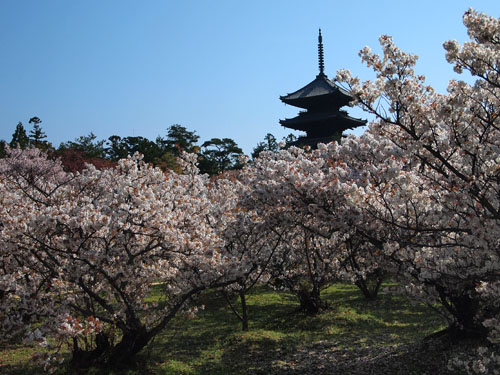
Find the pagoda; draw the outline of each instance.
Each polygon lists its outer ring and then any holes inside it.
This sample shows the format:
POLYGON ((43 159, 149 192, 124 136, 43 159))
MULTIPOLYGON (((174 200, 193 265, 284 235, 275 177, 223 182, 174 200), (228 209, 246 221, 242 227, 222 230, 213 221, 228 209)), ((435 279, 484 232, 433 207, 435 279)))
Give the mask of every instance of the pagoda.
POLYGON ((318 47, 319 73, 314 80, 305 86, 298 90, 285 96, 280 96, 280 100, 286 104, 305 109, 299 113, 296 117, 279 121, 281 125, 287 128, 306 132, 306 136, 300 136, 294 145, 302 146, 307 145, 312 147, 316 147, 317 143, 328 143, 334 140, 339 142, 345 130, 357 128, 366 124, 366 120, 357 119, 349 116, 347 112, 339 109, 347 104, 354 99, 347 91, 338 86, 328 78, 324 71, 324 62, 323 47, 321 30, 319 28, 318 47))

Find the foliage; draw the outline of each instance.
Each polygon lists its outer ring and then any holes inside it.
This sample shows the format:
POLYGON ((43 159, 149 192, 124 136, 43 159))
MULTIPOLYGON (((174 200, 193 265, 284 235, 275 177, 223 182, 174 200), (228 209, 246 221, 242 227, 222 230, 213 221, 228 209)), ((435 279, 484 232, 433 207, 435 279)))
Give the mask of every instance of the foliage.
MULTIPOLYGON (((65 168, 69 171, 81 171, 87 162, 101 168, 108 167, 119 160, 133 155, 137 152, 143 155, 144 161, 162 169, 163 171, 170 170, 180 173, 182 167, 176 162, 183 152, 199 153, 201 149, 197 144, 199 137, 195 131, 189 131, 181 125, 175 124, 168 127, 166 138, 158 136, 155 141, 139 136, 131 136, 123 137, 116 135, 111 136, 106 140, 98 140, 94 133, 78 137, 73 141, 62 142, 55 154, 64 159, 65 168)), ((216 174, 226 170, 241 167, 237 158, 244 153, 233 140, 226 138, 222 140, 214 138, 205 143, 205 152, 200 158, 200 167, 203 173, 216 174)), ((23 149, 29 147, 36 147, 44 151, 54 151, 50 143, 45 140, 46 136, 40 125, 42 121, 37 117, 32 117, 29 122, 34 125, 28 136, 22 122, 18 123, 9 145, 14 148, 18 146, 23 149)), ((0 158, 6 156, 0 147, 0 158)))
POLYGON ((110 160, 115 161, 134 155, 136 153, 141 153, 144 157, 144 162, 151 163, 161 155, 161 151, 156 143, 140 136, 129 136, 124 138, 114 135, 108 138, 108 147, 106 150, 110 160))
POLYGON ((77 138, 73 141, 69 141, 61 144, 58 149, 58 151, 68 150, 72 150, 77 151, 84 154, 87 158, 98 158, 102 159, 106 157, 105 142, 104 140, 96 140, 96 135, 91 132, 86 136, 81 136, 77 138))
POLYGON ((43 151, 48 151, 52 149, 52 145, 43 139, 47 138, 45 133, 42 129, 40 125, 42 121, 41 119, 35 116, 35 117, 30 118, 29 123, 33 125, 33 128, 29 132, 29 137, 27 134, 22 122, 18 122, 15 130, 12 136, 12 140, 9 144, 11 148, 18 148, 24 149, 30 147, 35 147, 40 149, 43 151))
POLYGON ((217 138, 213 138, 202 144, 201 158, 199 162, 200 171, 203 173, 207 173, 213 175, 229 170, 239 168, 239 157, 243 155, 243 151, 237 145, 235 141, 229 138, 225 138, 221 139, 217 138))
POLYGON ((40 125, 42 121, 41 119, 35 116, 35 117, 30 118, 29 123, 33 124, 33 128, 30 132, 30 137, 29 137, 32 143, 36 144, 44 142, 43 139, 47 138, 47 137, 45 133, 42 129, 40 125))
POLYGON ((178 157, 184 152, 192 153, 198 151, 197 141, 198 143, 199 137, 195 131, 189 131, 184 127, 178 124, 174 124, 169 127, 167 133, 167 138, 165 139, 161 138, 157 139, 157 143, 161 143, 164 149, 178 157))
POLYGON ((7 154, 7 149, 8 145, 6 141, 0 140, 0 158, 2 158, 6 156, 7 154))
POLYGON ((52 154, 59 159, 64 167, 65 171, 74 173, 83 171, 89 163, 98 169, 109 168, 116 166, 116 163, 111 161, 107 159, 98 158, 94 157, 90 157, 83 151, 79 151, 71 148, 65 149, 60 148, 52 154))
POLYGON ((258 143, 254 148, 251 155, 252 159, 256 159, 262 151, 269 151, 276 152, 282 149, 286 149, 290 147, 295 144, 298 139, 294 134, 290 133, 279 142, 277 140, 272 134, 269 133, 264 137, 264 141, 258 143))
POLYGON ((160 156, 154 159, 154 165, 159 167, 165 170, 170 169, 180 173, 180 167, 177 162, 177 158, 181 156, 183 152, 196 153, 200 150, 197 144, 199 138, 195 133, 195 131, 188 131, 185 127, 175 124, 168 128, 167 135, 165 139, 159 136, 156 140, 156 143, 160 149, 160 156))
POLYGON ((271 151, 275 152, 279 150, 279 148, 278 143, 276 139, 272 134, 269 133, 264 137, 264 141, 258 143, 254 149, 253 148, 252 156, 251 154, 253 160, 254 159, 263 151, 271 151))
POLYGON ((18 147, 22 149, 23 149, 29 146, 29 139, 26 133, 26 131, 22 123, 20 122, 19 122, 16 127, 15 131, 12 136, 12 141, 11 139, 10 146, 13 147, 18 147))
POLYGON ((60 159, 66 171, 71 172, 80 172, 85 169, 87 164, 93 164, 97 169, 108 168, 112 167, 115 163, 109 161, 106 157, 105 141, 101 140, 97 141, 96 135, 91 132, 89 135, 79 137, 72 141, 61 143, 54 155, 60 159))

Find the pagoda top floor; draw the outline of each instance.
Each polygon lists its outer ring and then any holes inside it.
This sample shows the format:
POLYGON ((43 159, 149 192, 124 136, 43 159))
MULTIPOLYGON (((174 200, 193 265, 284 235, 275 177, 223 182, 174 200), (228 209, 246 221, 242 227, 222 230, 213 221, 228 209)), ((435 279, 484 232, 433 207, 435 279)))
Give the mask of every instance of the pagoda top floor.
POLYGON ((348 92, 331 81, 324 73, 319 73, 314 80, 305 86, 294 92, 284 96, 280 96, 280 100, 285 103, 297 107, 312 110, 327 107, 334 107, 339 108, 348 104, 353 98, 348 92))
POLYGON ((287 104, 312 111, 323 110, 327 108, 337 110, 341 107, 346 105, 354 99, 347 91, 337 85, 329 79, 324 72, 324 57, 321 30, 320 28, 318 38, 318 61, 319 73, 313 81, 296 91, 280 97, 281 101, 287 104))

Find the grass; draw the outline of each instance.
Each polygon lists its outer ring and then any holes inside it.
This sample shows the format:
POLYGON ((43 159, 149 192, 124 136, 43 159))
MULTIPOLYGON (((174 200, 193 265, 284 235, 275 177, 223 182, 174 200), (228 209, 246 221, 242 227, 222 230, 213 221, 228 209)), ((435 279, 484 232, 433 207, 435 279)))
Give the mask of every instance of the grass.
MULTIPOLYGON (((423 305, 410 304, 406 298, 382 292, 376 300, 366 301, 355 285, 337 284, 324 291, 322 296, 330 305, 329 309, 316 316, 307 316, 297 311, 298 305, 293 295, 264 288, 258 288, 248 298, 250 322, 248 332, 242 332, 240 323, 223 300, 214 291, 201 296, 205 309, 200 311, 197 318, 189 319, 181 315, 138 356, 137 368, 113 373, 136 374, 265 374, 305 346, 327 342, 335 347, 348 350, 366 347, 382 347, 402 345, 417 341, 445 327, 445 322, 431 310, 423 305)), ((18 344, 0 346, 0 373, 12 375, 19 374, 38 374, 43 370, 30 364, 35 348, 18 344)), ((58 372, 62 374, 75 372, 63 367, 58 372)), ((97 369, 89 373, 101 374, 97 369)))

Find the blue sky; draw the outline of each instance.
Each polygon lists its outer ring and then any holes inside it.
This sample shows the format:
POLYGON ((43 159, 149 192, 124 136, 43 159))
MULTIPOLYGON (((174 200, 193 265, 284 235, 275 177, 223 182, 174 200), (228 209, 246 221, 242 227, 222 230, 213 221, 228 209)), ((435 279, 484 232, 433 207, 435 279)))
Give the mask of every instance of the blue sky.
MULTIPOLYGON (((0 0, 0 138, 9 141, 17 123, 21 121, 29 130, 28 119, 33 116, 41 117, 43 130, 54 145, 94 132, 100 140, 112 135, 143 136, 153 140, 174 123, 198 132, 200 143, 213 137, 232 137, 248 154, 269 131, 279 139, 291 132, 279 125, 278 120, 295 116, 299 109, 282 104, 278 97, 296 90, 313 80, 317 73, 317 29, 322 28, 325 53, 325 72, 331 79, 338 68, 347 68, 363 79, 372 78, 369 70, 360 63, 358 51, 367 44, 378 51, 378 37, 382 34, 392 35, 397 45, 404 50, 419 55, 418 72, 427 76, 427 81, 441 92, 445 91, 448 80, 457 77, 445 60, 442 44, 447 39, 468 40, 461 16, 470 7, 494 16, 500 17, 500 0, 468 1, 456 0, 384 1, 224 0, 200 1, 58 0, 0 0)), ((348 111, 355 117, 367 118, 366 114, 355 108, 348 111)))

